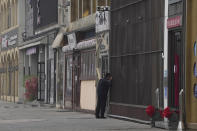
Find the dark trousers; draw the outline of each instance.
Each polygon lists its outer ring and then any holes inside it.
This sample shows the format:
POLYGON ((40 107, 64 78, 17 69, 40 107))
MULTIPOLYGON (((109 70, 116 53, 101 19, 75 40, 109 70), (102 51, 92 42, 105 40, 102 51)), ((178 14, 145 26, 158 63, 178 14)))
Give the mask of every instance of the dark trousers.
POLYGON ((107 97, 100 95, 98 95, 98 97, 96 109, 96 114, 95 112, 96 117, 104 117, 105 110, 107 97), (101 115, 98 114, 102 113, 101 114, 101 115))

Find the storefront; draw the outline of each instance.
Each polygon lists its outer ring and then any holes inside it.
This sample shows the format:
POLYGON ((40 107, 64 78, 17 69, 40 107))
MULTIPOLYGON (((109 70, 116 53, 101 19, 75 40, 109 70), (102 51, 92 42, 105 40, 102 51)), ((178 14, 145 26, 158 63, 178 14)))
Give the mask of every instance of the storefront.
MULTIPOLYGON (((32 40, 30 41, 25 42, 24 45, 19 47, 20 52, 23 54, 23 77, 22 75, 24 84, 25 83, 27 79, 31 77, 35 77, 38 79, 37 94, 37 100, 42 101, 46 100, 45 99, 45 47, 46 41, 45 41, 42 36, 42 40, 41 38, 32 40)), ((24 99, 26 99, 25 97, 24 99)))
MULTIPOLYGON (((68 36, 68 42, 69 44, 63 47, 63 52, 65 52, 65 79, 64 77, 65 82, 64 95, 64 99, 65 107, 67 108, 71 108, 75 110, 81 110, 92 111, 95 109, 96 103, 96 91, 95 82, 96 78, 95 61, 96 55, 95 57, 96 45, 96 40, 93 36, 87 39, 81 39, 80 41, 78 37, 77 39, 74 33, 69 35, 68 36), (76 42, 79 41, 78 43, 76 42)), ((86 31, 89 33, 93 33, 86 31)), ((83 31, 83 35, 85 34, 83 31)))

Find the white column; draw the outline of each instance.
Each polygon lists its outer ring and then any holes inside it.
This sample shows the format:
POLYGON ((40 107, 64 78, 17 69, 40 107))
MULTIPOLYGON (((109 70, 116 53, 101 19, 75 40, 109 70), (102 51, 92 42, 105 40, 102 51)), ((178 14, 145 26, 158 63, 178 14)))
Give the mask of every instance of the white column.
POLYGON ((163 83, 164 89, 164 108, 168 106, 168 31, 167 27, 168 11, 168 0, 165 0, 165 16, 164 21, 165 19, 164 24, 164 55, 163 53, 164 61, 164 85, 163 83))
MULTIPOLYGON (((56 56, 56 67, 55 71, 56 75, 56 84, 55 82, 56 86, 56 90, 55 88, 56 92, 56 106, 57 108, 58 100, 58 92, 57 87, 58 89, 58 85, 59 77, 58 79, 59 71, 59 59, 58 58, 59 52, 57 49, 56 56)), ((55 62, 55 61, 54 60, 54 62, 55 62)))
POLYGON ((66 63, 65 58, 65 53, 63 56, 64 60, 63 58, 64 62, 64 64, 62 65, 64 65, 62 69, 63 69, 63 109, 65 109, 65 80, 66 82, 65 77, 66 73, 64 72, 66 71, 65 66, 66 66, 65 63, 66 63))
POLYGON ((45 47, 45 100, 44 100, 46 104, 47 100, 47 44, 45 47))

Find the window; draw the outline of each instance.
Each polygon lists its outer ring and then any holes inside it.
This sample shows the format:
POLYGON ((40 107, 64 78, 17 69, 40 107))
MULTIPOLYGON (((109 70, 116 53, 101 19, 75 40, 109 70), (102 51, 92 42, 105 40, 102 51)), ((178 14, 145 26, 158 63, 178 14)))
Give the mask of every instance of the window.
POLYGON ((92 7, 93 12, 96 12, 96 7, 97 5, 95 0, 93 0, 93 9, 92 7))
POLYGON ((71 3, 71 15, 72 13, 71 17, 71 21, 73 21, 77 20, 78 16, 78 9, 77 11, 78 7, 78 1, 76 0, 72 0, 71 3))
POLYGON ((7 28, 9 29, 11 26, 11 6, 9 2, 8 7, 8 14, 7 19, 8 17, 8 23, 7 28))
POLYGON ((92 52, 86 52, 81 54, 81 80, 86 80, 95 79, 96 74, 95 67, 95 51, 90 51, 92 52))
POLYGON ((98 6, 105 6, 106 4, 106 0, 98 0, 98 6))
POLYGON ((2 2, 0 5, 0 27, 1 25, 0 30, 1 32, 6 30, 12 27, 17 25, 18 8, 18 0, 11 0, 7 1, 4 1, 7 3, 2 2))
POLYGON ((16 0, 14 6, 15 6, 14 10, 15 9, 14 19, 15 23, 16 26, 18 23, 18 0, 16 0))
POLYGON ((83 17, 85 17, 91 14, 91 0, 83 0, 83 5, 82 3, 83 7, 83 11, 82 9, 83 15, 83 17))
POLYGON ((98 6, 109 6, 110 4, 110 0, 97 0, 98 4, 98 6))
POLYGON ((96 2, 97 4, 96 0, 71 0, 71 21, 75 21, 79 19, 90 15, 96 12, 96 2))

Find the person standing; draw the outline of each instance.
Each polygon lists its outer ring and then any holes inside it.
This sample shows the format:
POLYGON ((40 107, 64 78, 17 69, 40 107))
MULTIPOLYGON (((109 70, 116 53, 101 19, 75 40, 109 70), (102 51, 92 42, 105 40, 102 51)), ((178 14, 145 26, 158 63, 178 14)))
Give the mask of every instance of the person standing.
POLYGON ((104 78, 99 80, 97 88, 97 104, 95 114, 96 118, 105 118, 104 116, 106 104, 107 98, 108 93, 109 89, 111 86, 112 75, 110 73, 106 73, 106 74, 104 78))

